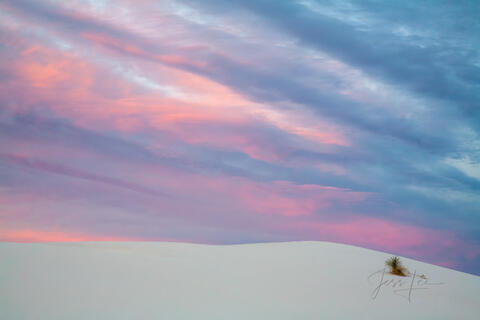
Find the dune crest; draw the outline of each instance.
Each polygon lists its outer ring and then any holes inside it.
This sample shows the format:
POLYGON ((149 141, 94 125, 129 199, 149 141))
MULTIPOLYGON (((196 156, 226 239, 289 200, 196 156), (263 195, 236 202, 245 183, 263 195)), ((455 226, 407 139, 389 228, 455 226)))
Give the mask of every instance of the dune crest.
POLYGON ((480 300, 480 277, 408 259, 400 258, 411 274, 403 278, 390 274, 384 264, 389 254, 346 245, 323 242, 294 242, 220 246, 159 242, 81 242, 77 243, 52 243, 34 244, 0 243, 0 319, 189 319, 375 319, 426 319, 478 319, 480 300))

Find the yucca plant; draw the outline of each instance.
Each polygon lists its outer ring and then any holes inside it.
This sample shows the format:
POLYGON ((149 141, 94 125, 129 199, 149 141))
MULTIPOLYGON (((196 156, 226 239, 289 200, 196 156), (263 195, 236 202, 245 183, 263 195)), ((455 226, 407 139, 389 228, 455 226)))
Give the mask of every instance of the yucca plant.
POLYGON ((395 275, 402 276, 406 276, 408 272, 404 266, 402 264, 399 257, 395 256, 390 258, 386 261, 386 265, 390 268, 390 273, 395 275))

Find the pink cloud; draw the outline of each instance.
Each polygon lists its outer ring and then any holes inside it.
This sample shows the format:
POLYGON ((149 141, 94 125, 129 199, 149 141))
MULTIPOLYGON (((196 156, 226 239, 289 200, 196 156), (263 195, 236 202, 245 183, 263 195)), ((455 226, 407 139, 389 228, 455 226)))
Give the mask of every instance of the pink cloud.
POLYGON ((165 237, 156 237, 153 239, 148 239, 136 236, 137 237, 129 237, 113 235, 100 235, 83 232, 71 231, 68 232, 55 230, 44 230, 28 228, 11 228, 13 229, 4 230, 0 229, 0 241, 11 242, 33 243, 44 242, 72 242, 95 241, 148 241, 181 242, 188 242, 188 240, 182 239, 177 239, 165 237))
MULTIPOLYGON (((201 76, 173 68, 166 68, 155 64, 152 69, 166 79, 168 86, 178 88, 182 95, 175 98, 168 97, 154 90, 140 90, 136 84, 109 73, 104 67, 71 53, 35 45, 23 49, 17 60, 9 67, 24 81, 7 84, 6 90, 21 92, 27 105, 34 105, 41 101, 46 101, 49 108, 60 116, 70 118, 79 126, 90 128, 102 127, 122 132, 132 132, 148 125, 152 128, 168 132, 189 144, 203 144, 229 150, 241 151, 256 159, 268 161, 281 161, 283 156, 276 150, 276 146, 272 145, 261 136, 253 134, 250 129, 252 124, 258 126, 265 125, 315 143, 338 144, 345 145, 345 138, 337 131, 332 131, 330 127, 309 129, 297 121, 279 121, 277 116, 265 111, 263 106, 246 98, 227 87, 201 76), (115 89, 114 97, 103 95, 95 87, 106 84, 115 89), (225 129, 221 133, 209 130, 211 126, 222 125, 225 129), (102 84, 96 82, 101 76, 102 84)), ((104 40, 116 44, 116 40, 110 38, 94 37, 96 41, 104 40)), ((124 50, 138 54, 143 52, 127 46, 124 50)), ((316 148, 314 143, 308 148, 316 148)))
POLYGON ((176 67, 192 67, 200 69, 206 69, 207 67, 206 63, 199 61, 192 61, 180 55, 172 54, 160 54, 150 53, 131 43, 125 40, 117 38, 114 38, 106 34, 87 32, 82 33, 83 38, 91 42, 112 50, 135 57, 153 61, 176 67))
POLYGON ((237 204, 238 206, 243 207, 245 212, 273 216, 295 217, 296 216, 308 216, 339 203, 347 205, 362 202, 368 197, 369 193, 355 192, 345 189, 315 185, 297 185, 287 181, 256 182, 240 177, 231 177, 227 179, 222 177, 212 178, 208 178, 201 176, 196 175, 187 177, 190 184, 202 186, 201 192, 207 194, 215 193, 217 197, 224 198, 237 204))
POLYGON ((78 57, 70 53, 62 52, 37 45, 25 49, 20 53, 20 57, 15 61, 15 65, 19 73, 32 87, 36 87, 44 89, 50 89, 58 87, 65 87, 65 84, 69 85, 69 89, 77 88, 82 90, 89 89, 92 83, 93 71, 89 64, 82 60, 78 57))
POLYGON ((314 185, 296 185, 286 181, 276 181, 269 183, 254 183, 242 184, 237 194, 243 201, 249 209, 260 213, 275 214, 286 216, 310 215, 317 211, 330 207, 333 203, 350 203, 363 201, 367 195, 366 193, 353 192, 344 189, 314 185))
POLYGON ((27 243, 32 242, 69 242, 92 241, 135 241, 135 239, 126 237, 90 235, 79 233, 73 233, 58 231, 47 231, 28 229, 20 229, 18 230, 8 230, 0 231, 0 241, 13 242, 23 242, 27 243))

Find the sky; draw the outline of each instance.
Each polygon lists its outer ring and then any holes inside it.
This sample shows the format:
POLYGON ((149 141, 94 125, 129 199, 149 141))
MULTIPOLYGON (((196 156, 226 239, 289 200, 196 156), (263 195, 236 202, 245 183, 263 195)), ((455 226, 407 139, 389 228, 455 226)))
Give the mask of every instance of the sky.
POLYGON ((318 240, 349 244, 396 254, 470 273, 480 275, 480 27, 480 5, 479 1, 269 0, 114 0, 76 0, 66 1, 1 0, 0 13, 0 241, 176 241, 215 244, 233 244, 280 241, 318 240))

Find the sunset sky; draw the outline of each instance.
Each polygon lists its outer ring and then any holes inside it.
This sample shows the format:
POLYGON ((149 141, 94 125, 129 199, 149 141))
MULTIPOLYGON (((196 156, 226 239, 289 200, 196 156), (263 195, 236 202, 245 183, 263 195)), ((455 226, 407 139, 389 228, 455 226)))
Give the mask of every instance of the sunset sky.
POLYGON ((0 0, 0 241, 49 241, 155 240, 221 244, 303 240, 326 240, 389 252, 480 275, 480 1, 268 0, 88 0, 50 1, 0 0))

